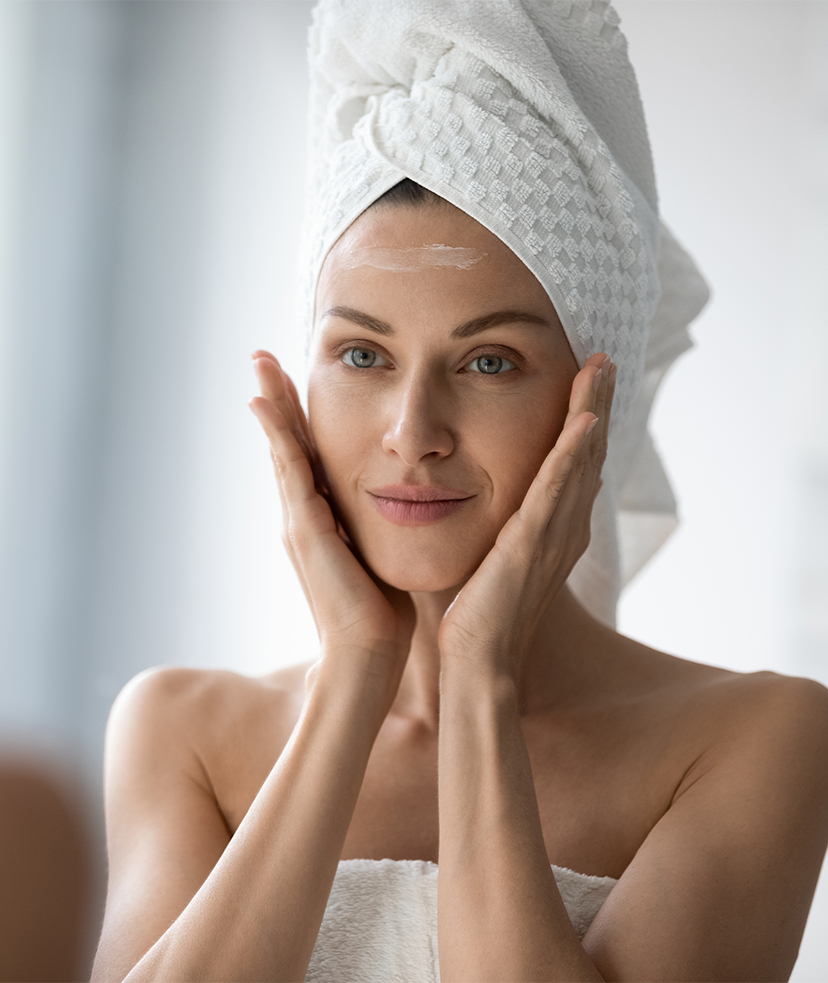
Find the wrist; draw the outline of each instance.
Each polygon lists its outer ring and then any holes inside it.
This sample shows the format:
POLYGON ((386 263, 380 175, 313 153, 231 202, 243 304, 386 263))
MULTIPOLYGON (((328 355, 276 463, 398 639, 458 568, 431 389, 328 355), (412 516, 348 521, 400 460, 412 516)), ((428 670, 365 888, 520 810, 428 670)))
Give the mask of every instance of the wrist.
POLYGON ((478 705, 488 704, 517 705, 518 684, 513 674, 502 661, 463 657, 458 658, 445 658, 441 660, 440 682, 441 701, 452 701, 456 699, 478 705))
POLYGON ((445 673, 447 681, 452 681, 456 678, 473 685, 495 685, 502 680, 509 680, 516 686, 519 679, 522 660, 516 653, 514 646, 509 647, 485 642, 478 642, 473 647, 440 645, 440 658, 441 676, 445 673))
POLYGON ((309 669, 306 678, 306 692, 341 705, 355 705, 369 720, 377 716, 381 724, 396 695, 405 661, 394 657, 382 646, 339 645, 331 642, 324 642, 317 661, 309 669))

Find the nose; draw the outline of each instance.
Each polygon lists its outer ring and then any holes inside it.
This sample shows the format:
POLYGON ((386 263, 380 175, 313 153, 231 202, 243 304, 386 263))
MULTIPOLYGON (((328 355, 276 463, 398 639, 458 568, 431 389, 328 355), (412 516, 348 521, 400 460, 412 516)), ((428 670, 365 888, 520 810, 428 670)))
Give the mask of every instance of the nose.
POLYGON ((455 442, 449 422, 450 414, 446 395, 439 392, 439 388, 424 381, 411 379, 404 387, 388 395, 387 426, 382 443, 383 451, 395 454, 407 465, 414 466, 426 458, 438 459, 450 455, 454 449, 455 442))

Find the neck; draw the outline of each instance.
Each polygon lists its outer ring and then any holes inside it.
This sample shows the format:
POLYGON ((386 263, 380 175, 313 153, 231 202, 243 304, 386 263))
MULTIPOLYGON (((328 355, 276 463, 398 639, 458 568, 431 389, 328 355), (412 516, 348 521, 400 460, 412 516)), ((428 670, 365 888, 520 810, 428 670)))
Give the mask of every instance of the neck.
MULTIPOLYGON (((526 714, 553 706, 566 699, 577 685, 576 677, 588 661, 594 661, 595 653, 602 650, 601 641, 614 632, 589 615, 566 585, 550 603, 541 618, 536 632, 523 661, 518 696, 522 712, 526 714)), ((394 706, 395 712, 410 719, 415 719, 436 733, 439 722, 439 687, 441 663, 437 637, 440 621, 457 594, 457 589, 431 593, 412 593, 417 619, 409 654, 394 706)))

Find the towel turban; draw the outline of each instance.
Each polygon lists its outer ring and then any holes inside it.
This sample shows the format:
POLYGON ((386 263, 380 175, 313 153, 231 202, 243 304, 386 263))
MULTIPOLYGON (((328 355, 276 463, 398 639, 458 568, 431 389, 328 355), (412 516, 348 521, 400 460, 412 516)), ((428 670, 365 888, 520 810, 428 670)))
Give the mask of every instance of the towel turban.
POLYGON ((410 178, 472 216, 509 246, 542 284, 554 304, 579 367, 595 352, 607 351, 619 370, 604 483, 593 510, 591 543, 571 575, 569 584, 589 612, 613 626, 620 589, 662 544, 677 524, 675 499, 646 427, 654 395, 667 368, 691 343, 686 327, 708 299, 707 287, 689 257, 660 221, 652 160, 638 88, 616 11, 604 0, 322 0, 315 9, 308 51, 311 72, 308 201, 301 265, 303 318, 312 326, 316 285, 322 264, 333 243, 368 206, 403 178, 410 178))

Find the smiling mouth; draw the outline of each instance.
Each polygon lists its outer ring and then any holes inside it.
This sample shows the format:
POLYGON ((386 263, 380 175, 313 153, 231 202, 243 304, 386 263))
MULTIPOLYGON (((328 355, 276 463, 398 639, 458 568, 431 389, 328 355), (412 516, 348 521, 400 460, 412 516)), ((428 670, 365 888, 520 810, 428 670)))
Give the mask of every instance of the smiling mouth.
POLYGON ((426 525, 448 517, 460 510, 474 496, 458 490, 436 486, 392 485, 369 492, 375 506, 382 516, 397 525, 426 525))

